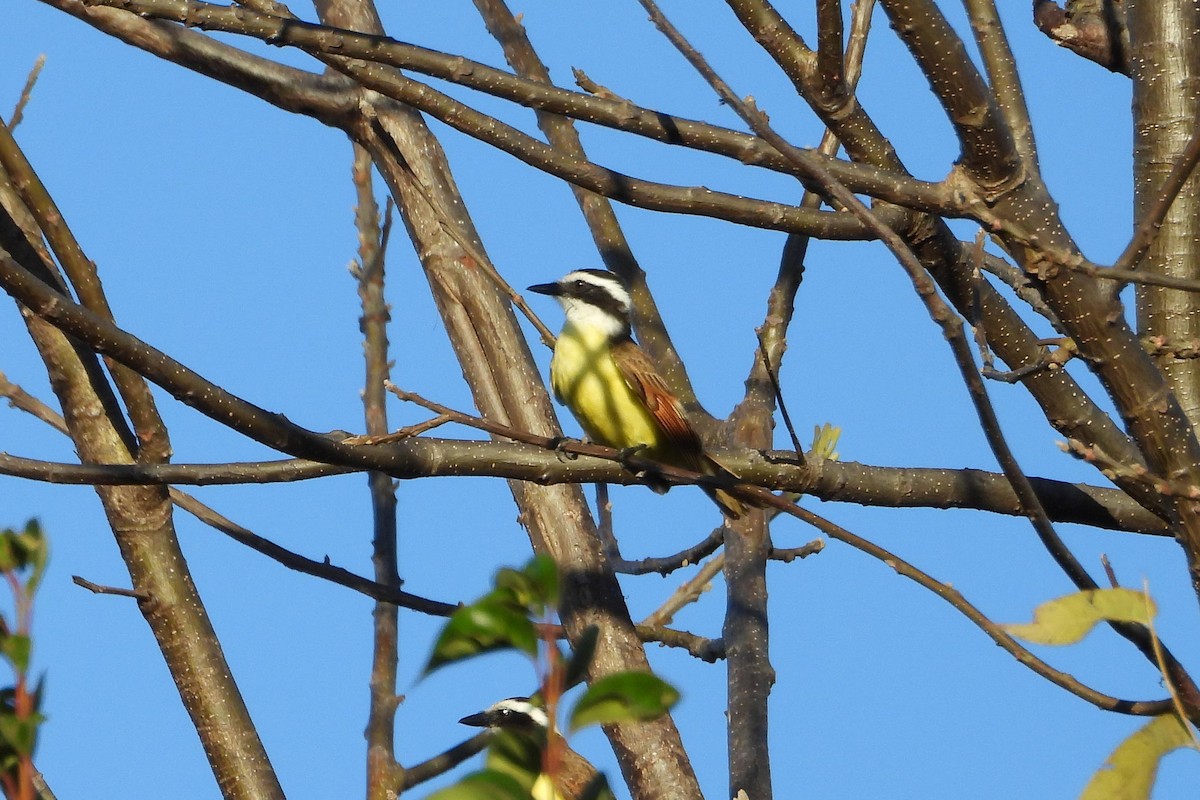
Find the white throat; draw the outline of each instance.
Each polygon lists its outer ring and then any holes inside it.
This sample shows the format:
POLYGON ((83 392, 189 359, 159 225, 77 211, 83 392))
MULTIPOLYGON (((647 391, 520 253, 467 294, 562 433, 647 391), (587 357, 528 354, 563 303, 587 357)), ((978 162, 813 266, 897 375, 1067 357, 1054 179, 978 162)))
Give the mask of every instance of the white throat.
POLYGON ((557 298, 564 309, 566 320, 566 326, 573 327, 581 332, 602 334, 606 339, 614 339, 623 334, 628 328, 627 321, 614 315, 591 304, 569 296, 561 296, 557 298))

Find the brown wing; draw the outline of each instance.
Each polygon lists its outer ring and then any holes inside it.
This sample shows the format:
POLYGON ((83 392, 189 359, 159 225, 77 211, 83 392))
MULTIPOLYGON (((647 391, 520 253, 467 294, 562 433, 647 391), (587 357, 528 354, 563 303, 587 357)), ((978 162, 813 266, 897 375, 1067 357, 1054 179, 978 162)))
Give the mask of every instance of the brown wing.
POLYGON ((680 466, 689 466, 699 471, 703 451, 700 439, 686 418, 679 400, 673 395, 644 352, 630 339, 624 339, 614 343, 612 350, 613 360, 628 386, 638 395, 655 421, 682 458, 680 466))
MULTIPOLYGON (((632 340, 626 339, 614 344, 612 352, 613 359, 626 382, 643 401, 646 407, 669 441, 672 458, 663 458, 666 462, 709 475, 723 475, 735 479, 724 467, 705 453, 701 440, 684 415, 680 402, 670 391, 645 354, 632 340)), ((738 520, 745 512, 745 505, 737 498, 720 488, 705 486, 701 487, 729 518, 738 520)))

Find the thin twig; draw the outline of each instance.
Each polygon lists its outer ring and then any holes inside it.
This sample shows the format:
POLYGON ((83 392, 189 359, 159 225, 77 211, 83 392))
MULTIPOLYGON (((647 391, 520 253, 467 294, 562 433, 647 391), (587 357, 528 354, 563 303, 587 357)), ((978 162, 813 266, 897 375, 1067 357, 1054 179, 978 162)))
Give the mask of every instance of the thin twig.
POLYGON ((119 587, 109 586, 98 584, 83 578, 77 575, 73 575, 72 580, 75 584, 96 594, 112 595, 133 598, 140 601, 149 599, 147 594, 141 591, 119 587))
POLYGON ((612 506, 608 490, 608 483, 598 481, 595 485, 596 507, 596 529, 607 557, 614 571, 621 572, 620 566, 624 561, 620 553, 619 544, 615 536, 613 524, 612 506))
POLYGON ((654 557, 632 561, 621 559, 613 562, 613 569, 621 574, 638 575, 656 573, 665 576, 676 570, 694 565, 717 550, 723 543, 725 531, 724 527, 718 527, 698 543, 675 554, 663 557, 654 557))
POLYGON ((636 630, 642 642, 656 642, 666 646, 682 649, 697 658, 710 664, 726 657, 724 640, 701 637, 691 633, 668 628, 637 625, 636 630))
POLYGON ((24 86, 8 123, 9 130, 15 130, 23 119, 23 113, 31 98, 33 89, 46 62, 46 54, 40 54, 37 58, 26 79, 24 86))
POLYGON ((1102 553, 1100 557, 1101 565, 1112 588, 1119 588, 1119 583, 1117 577, 1107 554, 1102 553))
POLYGON ((1070 439, 1059 443, 1059 448, 1097 467, 1104 475, 1112 480, 1120 478, 1140 482, 1164 497, 1184 497, 1192 499, 1200 499, 1200 486, 1184 480, 1174 480, 1153 473, 1142 464, 1133 465, 1123 464, 1112 458, 1098 446, 1085 444, 1075 439, 1070 439))
POLYGON ((640 624, 652 627, 660 627, 671 623, 676 613, 689 604, 697 602, 703 594, 711 588, 711 582, 723 569, 725 562, 725 554, 721 552, 704 564, 696 574, 678 586, 672 593, 659 607, 644 618, 640 624))
POLYGON ((989 619, 952 586, 938 581, 923 571, 891 552, 799 506, 793 506, 789 513, 809 523, 831 538, 839 540, 865 553, 891 568, 900 575, 914 581, 948 603, 978 627, 1002 648, 1014 656, 1017 661, 1052 683, 1102 709, 1138 716, 1155 716, 1171 709, 1171 700, 1145 701, 1129 701, 1103 694, 1080 682, 1068 673, 1056 670, 1015 640, 1000 626, 989 619))
POLYGON ((485 749, 492 735, 491 730, 485 730, 434 757, 405 768, 403 781, 399 788, 402 793, 447 772, 485 749))
POLYGON ((821 539, 816 539, 804 545, 793 548, 772 548, 769 553, 768 558, 786 563, 790 563, 797 559, 803 559, 823 551, 825 544, 825 540, 821 539))
MULTIPOLYGON (((1200 159, 1200 124, 1197 124, 1187 145, 1176 161, 1154 200, 1147 208, 1143 217, 1139 220, 1134 234, 1126 248, 1114 263, 1112 269, 1124 277, 1124 270, 1137 270, 1143 257, 1151 245, 1176 198, 1191 175, 1200 159)), ((1111 289, 1114 296, 1123 288, 1124 283, 1118 283, 1111 289)))
POLYGON ((805 459, 803 447, 797 435, 785 402, 775 369, 771 363, 761 331, 758 336, 759 352, 765 372, 768 377, 774 393, 775 400, 793 445, 795 455, 800 466, 805 466, 805 459))
POLYGON ((459 605, 429 599, 370 580, 330 563, 328 559, 317 561, 292 552, 232 521, 183 492, 172 488, 170 494, 172 501, 178 506, 234 540, 290 569, 348 588, 370 598, 434 616, 445 617, 453 613, 459 605))
POLYGON ((1180 722, 1191 737, 1194 748, 1200 749, 1200 742, 1193 726, 1188 724, 1189 717, 1179 693, 1172 679, 1172 673, 1168 666, 1164 652, 1153 623, 1153 606, 1150 595, 1148 579, 1144 578, 1142 594, 1146 610, 1147 625, 1154 645, 1154 653, 1165 685, 1170 695, 1174 710, 1180 722))

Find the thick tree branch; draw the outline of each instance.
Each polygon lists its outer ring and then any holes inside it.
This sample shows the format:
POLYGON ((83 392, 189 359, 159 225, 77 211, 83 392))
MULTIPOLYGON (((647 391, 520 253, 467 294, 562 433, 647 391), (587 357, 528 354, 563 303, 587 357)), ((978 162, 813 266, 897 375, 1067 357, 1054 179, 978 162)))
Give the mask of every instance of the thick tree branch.
MULTIPOLYGON (((609 270, 622 277, 630 288, 634 306, 634 323, 640 345, 647 351, 672 390, 688 410, 692 421, 711 424, 711 418, 700 406, 683 363, 673 345, 654 300, 646 285, 646 276, 634 255, 610 202, 604 196, 572 184, 571 189, 583 214, 603 262, 609 270)), ((475 4, 492 35, 502 45, 508 64, 523 78, 551 88, 552 82, 548 71, 535 51, 523 27, 502 0, 475 0, 475 4)), ((588 160, 574 123, 570 117, 543 109, 536 109, 538 124, 553 147, 581 161, 588 160)), ((655 123, 661 120, 661 115, 646 115, 656 117, 655 123)))
MULTIPOLYGON (((484 246, 467 213, 442 149, 415 110, 377 105, 368 98, 361 120, 351 128, 351 136, 370 151, 378 169, 387 182, 403 218, 478 409, 485 417, 532 432, 557 435, 551 403, 510 305, 475 259, 488 257, 484 246)), ((542 487, 515 481, 509 484, 535 550, 553 557, 562 576, 559 614, 565 630, 574 642, 592 625, 600 631, 589 672, 591 680, 620 671, 650 669, 614 574, 606 565, 579 487, 542 487)), ((605 728, 631 793, 647 800, 683 800, 701 794, 674 721, 668 716, 638 725, 616 724, 605 728)), ((323 23, 377 34, 382 31, 372 6, 352 0, 318 1, 317 8, 323 23)), ((392 69, 375 67, 380 76, 401 77, 392 69)))
MULTIPOLYGON (((33 216, 66 274, 82 305, 102 317, 112 320, 113 315, 93 262, 85 255, 51 196, 18 146, 7 126, 0 122, 0 164, 33 216)), ((138 438, 138 449, 134 454, 138 461, 161 463, 170 457, 170 444, 167 431, 144 379, 119 363, 110 362, 108 365, 138 438)))
POLYGON ((1025 171, 1012 134, 993 94, 971 61, 961 40, 932 0, 880 0, 893 25, 928 79, 934 92, 950 119, 962 148, 962 165, 975 182, 989 192, 1002 192, 1013 182, 1023 179, 1025 171))
MULTIPOLYGON (((716 455, 746 482, 827 501, 893 508, 929 508, 978 510, 1007 515, 1020 515, 1019 503, 1002 474, 978 470, 873 466, 846 461, 826 461, 806 468, 795 465, 792 451, 769 451, 749 457, 735 450, 715 450, 716 455)), ((643 481, 619 462, 617 450, 541 437, 546 444, 520 444, 422 438, 379 448, 393 451, 387 462, 403 465, 388 474, 406 479, 452 476, 500 477, 542 484, 606 482, 631 485, 643 481)), ((231 464, 101 465, 41 461, 0 453, 0 474, 53 483, 76 485, 219 485, 291 482, 368 469, 301 460, 231 464)), ((1170 536, 1169 526, 1119 490, 1031 476, 1030 481, 1053 520, 1112 530, 1170 536)), ((662 572, 666 565, 688 557, 690 550, 662 561, 628 562, 647 565, 632 572, 662 572)), ((664 464, 663 477, 681 483, 690 482, 664 464)))
POLYGON ((1033 20, 1038 29, 1057 44, 1114 72, 1129 75, 1129 33, 1125 22, 1124 3, 1120 0, 1102 0, 1098 3, 1068 0, 1066 10, 1052 0, 1035 0, 1033 6, 1033 20))
POLYGON ((985 66, 998 109, 1012 133, 1014 144, 1026 169, 1036 172, 1040 171, 1034 133, 1014 57, 1000 19, 995 0, 966 0, 965 5, 971 21, 971 26, 985 66))
MULTIPOLYGON (((97 487, 97 492, 131 578, 133 590, 146 598, 138 606, 157 642, 206 753, 221 793, 230 800, 281 800, 283 794, 220 647, 177 540, 166 487, 154 487, 97 487)), ((132 463, 133 457, 117 425, 111 419, 73 342, 38 316, 25 315, 26 324, 46 367, 80 459, 95 463, 132 463)), ((68 301, 10 257, 6 248, 25 243, 0 234, 0 263, 20 271, 22 278, 53 302, 68 301)))

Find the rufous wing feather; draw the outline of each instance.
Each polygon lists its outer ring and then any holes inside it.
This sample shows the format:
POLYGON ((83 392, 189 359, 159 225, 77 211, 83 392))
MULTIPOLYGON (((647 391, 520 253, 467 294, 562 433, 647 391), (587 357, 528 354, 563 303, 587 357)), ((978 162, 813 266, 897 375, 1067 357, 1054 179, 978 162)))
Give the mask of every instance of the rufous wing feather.
MULTIPOLYGON (((679 400, 668 388, 665 381, 657 372, 646 354, 630 338, 613 343, 612 357, 627 384, 640 398, 668 442, 665 450, 676 457, 662 460, 666 463, 712 476, 724 475, 736 477, 704 452, 700 437, 688 421, 679 400)), ((737 498, 723 490, 710 487, 701 487, 729 518, 738 520, 745 512, 745 505, 737 498)))

